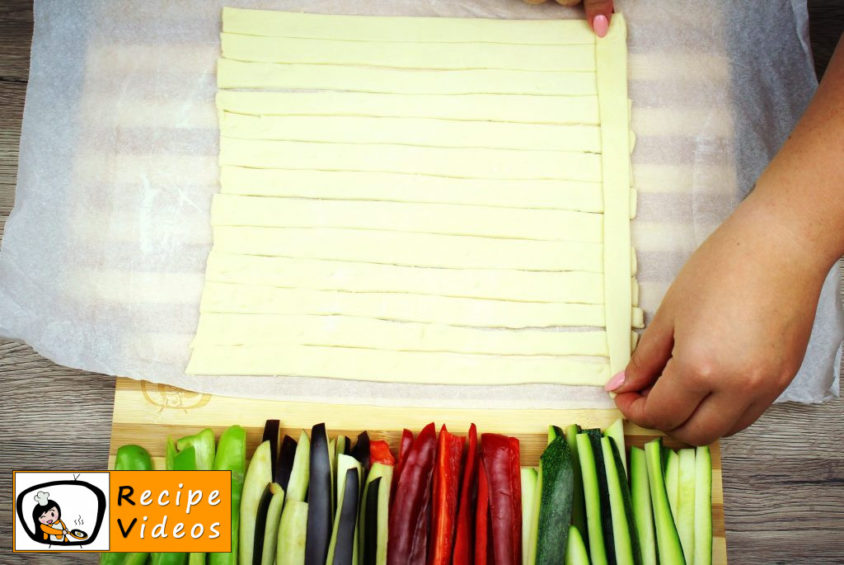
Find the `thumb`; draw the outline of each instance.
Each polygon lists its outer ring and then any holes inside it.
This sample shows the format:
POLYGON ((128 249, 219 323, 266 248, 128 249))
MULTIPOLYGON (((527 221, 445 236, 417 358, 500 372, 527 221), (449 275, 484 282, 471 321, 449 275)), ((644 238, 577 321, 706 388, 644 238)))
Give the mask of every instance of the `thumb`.
POLYGON ((598 37, 603 37, 606 35, 613 12, 613 0, 584 0, 584 8, 586 15, 587 21, 593 29, 598 37))
POLYGON ((662 315, 659 310, 642 335, 623 374, 623 380, 613 388, 611 392, 620 393, 643 390, 652 384, 661 374, 672 353, 673 347, 673 324, 667 316, 662 315))

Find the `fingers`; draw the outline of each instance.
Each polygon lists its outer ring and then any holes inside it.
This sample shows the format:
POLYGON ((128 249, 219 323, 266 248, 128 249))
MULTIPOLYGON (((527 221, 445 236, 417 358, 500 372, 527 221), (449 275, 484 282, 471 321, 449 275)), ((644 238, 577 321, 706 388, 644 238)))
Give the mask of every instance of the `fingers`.
POLYGON ((666 430, 673 430, 681 426, 691 418, 701 404, 711 393, 706 388, 689 386, 688 382, 680 377, 671 361, 666 365, 666 369, 646 395, 637 391, 620 394, 615 399, 617 406, 626 418, 641 426, 666 430))
POLYGON ((735 434, 745 429, 754 423, 765 411, 770 404, 770 402, 759 401, 751 404, 743 413, 733 427, 724 435, 727 436, 735 434))
POLYGON ((680 441, 693 445, 708 445, 723 436, 728 435, 745 412, 746 406, 728 393, 716 392, 706 398, 691 417, 680 426, 668 432, 671 436, 680 441))
POLYGON ((587 20, 590 24, 598 37, 604 37, 607 33, 612 15, 613 11, 613 0, 584 0, 584 6, 587 20))
POLYGON ((607 385, 606 389, 618 394, 635 391, 640 391, 653 383, 660 375, 671 357, 673 346, 673 327, 667 320, 665 316, 658 311, 654 318, 642 335, 623 374, 623 380, 619 382, 617 374, 607 385))

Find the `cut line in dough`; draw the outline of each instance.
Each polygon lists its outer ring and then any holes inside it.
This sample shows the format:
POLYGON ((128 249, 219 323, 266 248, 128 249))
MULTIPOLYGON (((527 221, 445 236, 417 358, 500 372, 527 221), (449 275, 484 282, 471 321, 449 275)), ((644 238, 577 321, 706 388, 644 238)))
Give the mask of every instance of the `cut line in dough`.
POLYGON ((352 16, 296 13, 243 9, 224 7, 222 14, 223 32, 265 36, 369 41, 472 43, 476 42, 526 44, 595 44, 595 36, 589 26, 582 18, 570 20, 505 20, 470 18, 410 17, 352 16))
POLYGON ((237 375, 248 367, 250 375, 265 376, 283 375, 413 383, 490 385, 499 384, 542 383, 581 385, 593 385, 605 382, 610 376, 608 363, 572 360, 566 357, 540 357, 420 352, 400 352, 365 349, 295 346, 280 348, 276 346, 203 346, 195 348, 186 372, 191 374, 214 375, 237 375))
POLYGON ((333 200, 238 196, 219 194, 212 199, 211 222, 213 226, 332 228, 360 229, 405 232, 553 241, 601 242, 603 237, 602 214, 556 210, 514 209, 460 205, 333 200))
POLYGON ((358 292, 343 290, 328 291, 243 284, 218 283, 208 280, 204 285, 200 313, 212 312, 250 314, 283 314, 340 315, 389 320, 497 328, 604 327, 604 306, 597 304, 570 304, 527 302, 514 302, 477 298, 463 298, 415 294, 411 296, 402 293, 358 292))
POLYGON ((375 116, 413 118, 431 118, 456 120, 551 124, 574 124, 595 125, 599 124, 597 96, 573 96, 561 97, 495 94, 467 94, 459 96, 430 94, 426 95, 346 92, 280 92, 219 90, 216 97, 216 104, 219 110, 235 113, 266 116, 277 115, 344 116, 375 116))
POLYGON ((534 329, 521 330, 474 328, 411 322, 400 322, 343 316, 285 315, 263 314, 247 315, 224 313, 207 313, 201 317, 193 346, 256 346, 271 345, 282 348, 296 345, 357 348, 384 351, 421 351, 497 355, 551 356, 606 356, 608 351, 605 331, 551 331, 534 329))
POLYGON ((257 36, 227 33, 221 33, 221 47, 223 57, 234 60, 255 62, 348 65, 400 68, 454 70, 487 69, 521 70, 559 72, 573 71, 595 72, 595 54, 593 44, 557 45, 539 45, 480 43, 402 43, 378 41, 357 41, 257 36))
POLYGON ((567 72, 563 73, 534 71, 496 70, 424 70, 392 69, 335 65, 320 65, 244 62, 221 58, 217 65, 217 84, 220 88, 303 89, 416 94, 519 94, 571 96, 596 95, 595 74, 590 72, 567 72))
POLYGON ((260 169, 231 166, 222 166, 220 172, 222 193, 247 195, 373 201, 419 202, 519 208, 560 209, 600 213, 603 209, 603 197, 600 183, 594 182, 551 179, 470 179, 381 172, 260 169))
POLYGON ((601 181, 601 158, 598 154, 546 151, 524 151, 504 149, 439 148, 384 145, 359 145, 353 144, 248 140, 220 137, 220 164, 259 168, 331 170, 350 170, 380 172, 400 172, 462 178, 550 179, 584 181, 601 181))
POLYGON ((549 271, 573 271, 602 272, 602 244, 578 242, 555 242, 394 232, 385 237, 384 233, 370 230, 337 229, 267 228, 217 226, 213 228, 215 249, 227 253, 300 258, 313 258, 423 267, 549 271))
POLYGON ((220 116, 220 130, 223 137, 259 140, 276 140, 363 144, 391 144, 433 147, 482 148, 570 151, 601 153, 600 131, 598 126, 579 125, 520 124, 505 122, 465 121, 411 118, 336 116, 257 116, 223 112, 220 116))
POLYGON ((208 257, 205 280, 213 282, 262 285, 273 287, 428 295, 486 299, 517 302, 550 303, 603 304, 603 279, 601 273, 573 272, 540 272, 509 270, 459 269, 438 269, 354 262, 228 254, 214 248, 208 257))

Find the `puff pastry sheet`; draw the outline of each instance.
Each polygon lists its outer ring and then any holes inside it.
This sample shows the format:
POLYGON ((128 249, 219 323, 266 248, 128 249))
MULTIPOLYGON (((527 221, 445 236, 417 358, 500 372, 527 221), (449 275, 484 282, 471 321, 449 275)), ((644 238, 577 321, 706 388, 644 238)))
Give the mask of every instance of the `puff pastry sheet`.
POLYGON ((187 372, 194 374, 307 376, 412 383, 481 384, 547 383, 600 385, 629 361, 633 327, 641 326, 629 225, 636 206, 630 186, 630 109, 627 93, 626 29, 623 15, 616 14, 607 37, 597 41, 585 22, 336 16, 225 9, 217 74, 221 191, 211 205, 214 245, 208 260, 200 316, 187 372))

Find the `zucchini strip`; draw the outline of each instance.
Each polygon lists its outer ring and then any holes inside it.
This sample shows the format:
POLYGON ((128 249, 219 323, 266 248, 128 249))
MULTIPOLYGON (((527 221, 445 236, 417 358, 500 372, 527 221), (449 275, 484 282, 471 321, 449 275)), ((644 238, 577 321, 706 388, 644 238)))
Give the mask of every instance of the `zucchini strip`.
POLYGON ((643 565, 657 565, 657 552, 653 516, 646 460, 644 450, 639 447, 631 446, 630 453, 630 473, 631 493, 634 516, 643 565))
POLYGON ((712 561, 712 502, 711 498, 712 480, 712 472, 710 448, 706 446, 696 448, 695 461, 695 507, 694 518, 695 540, 693 565, 710 565, 712 561))
POLYGON ((645 443, 645 451, 650 491, 655 523, 658 557, 660 563, 669 563, 673 565, 685 565, 685 560, 671 511, 662 470, 662 446, 661 437, 645 443))
POLYGON ((582 476, 584 499, 589 540, 589 553, 592 565, 607 565, 608 562, 604 544, 604 539, 601 518, 601 500, 597 466, 590 439, 586 432, 577 433, 577 447, 582 476))
POLYGON ((687 563, 693 563, 695 540, 694 522, 695 514, 695 499, 696 465, 694 448, 685 448, 678 451, 679 469, 677 512, 675 516, 675 523, 677 528, 684 554, 687 563))

